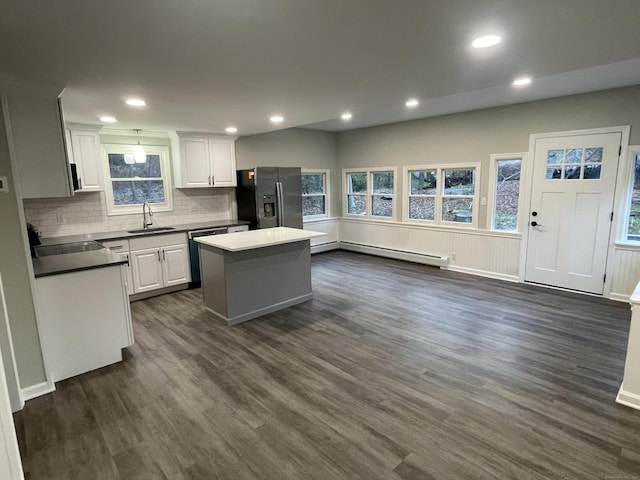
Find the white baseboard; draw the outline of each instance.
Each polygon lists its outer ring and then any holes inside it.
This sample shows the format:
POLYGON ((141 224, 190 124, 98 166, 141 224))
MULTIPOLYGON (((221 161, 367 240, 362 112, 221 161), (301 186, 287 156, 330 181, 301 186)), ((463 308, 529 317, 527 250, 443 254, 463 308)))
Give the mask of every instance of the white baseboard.
POLYGON ((519 279, 517 275, 510 275, 487 271, 465 267, 463 267, 452 265, 448 265, 447 270, 468 274, 490 278, 506 281, 517 283, 519 283, 519 279))
POLYGON ((24 388, 20 390, 20 395, 23 402, 52 392, 56 390, 55 386, 53 382, 44 382, 37 384, 24 388))
POLYGON ((624 388, 624 384, 622 384, 617 395, 616 402, 634 409, 640 410, 640 395, 625 391, 624 388))
POLYGON ((336 242, 329 242, 321 244, 313 245, 310 248, 310 253, 312 254, 324 252, 338 249, 341 247, 340 246, 339 242, 335 241, 336 242))
POLYGON ((630 295, 626 294, 614 293, 613 292, 609 294, 608 298, 612 300, 617 301, 628 303, 630 299, 630 295))
POLYGON ((339 248, 345 250, 374 255, 417 263, 441 267, 447 267, 449 261, 449 257, 444 257, 415 253, 381 247, 370 246, 348 242, 339 242, 339 248))

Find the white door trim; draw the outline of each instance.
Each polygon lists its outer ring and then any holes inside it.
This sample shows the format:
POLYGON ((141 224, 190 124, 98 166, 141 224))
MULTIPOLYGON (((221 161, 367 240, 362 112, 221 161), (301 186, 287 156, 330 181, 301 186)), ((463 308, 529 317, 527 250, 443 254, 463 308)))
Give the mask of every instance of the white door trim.
MULTIPOLYGON (((631 125, 625 125, 588 129, 530 134, 528 153, 529 160, 522 168, 521 176, 523 180, 521 193, 523 198, 522 218, 528 218, 528 213, 531 209, 533 180, 533 155, 537 139, 611 133, 621 133, 621 141, 622 151, 616 175, 616 185, 614 195, 614 219, 610 231, 607 257, 606 272, 607 277, 604 285, 603 296, 608 298, 611 292, 612 274, 611 276, 612 262, 607 261, 612 258, 615 241, 620 230, 620 217, 619 212, 624 209, 625 201, 625 196, 628 190, 628 182, 618 173, 628 166, 628 155, 625 156, 629 143, 631 125)), ((523 227, 519 267, 519 282, 524 284, 528 242, 529 238, 528 229, 523 227)))

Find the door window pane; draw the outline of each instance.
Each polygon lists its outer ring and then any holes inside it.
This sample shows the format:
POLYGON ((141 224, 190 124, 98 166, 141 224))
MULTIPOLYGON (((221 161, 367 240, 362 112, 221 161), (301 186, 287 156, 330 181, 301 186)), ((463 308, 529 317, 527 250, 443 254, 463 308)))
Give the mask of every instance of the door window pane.
POLYGON ((579 166, 569 165, 565 167, 565 173, 564 178, 567 179, 580 179, 581 173, 581 167, 579 166))
POLYGON ((564 150, 549 150, 547 154, 547 165, 551 165, 562 164, 563 160, 564 150))
POLYGON ((546 171, 546 178, 547 180, 556 179, 560 179, 562 175, 562 168, 550 168, 548 167, 546 171))
POLYGON ((518 220, 518 210, 520 187, 521 163, 521 159, 497 160, 497 173, 494 212, 494 229, 504 231, 516 231, 518 220))
POLYGON ((599 147, 600 148, 589 148, 585 149, 585 163, 601 163, 603 156, 603 148, 599 147))
POLYGON ((600 177, 601 169, 601 165, 585 165, 584 170, 584 179, 599 179, 600 177))
POLYGON ((582 151, 584 151, 581 148, 577 149, 570 149, 566 150, 565 155, 565 163, 573 163, 573 164, 582 162, 582 151))

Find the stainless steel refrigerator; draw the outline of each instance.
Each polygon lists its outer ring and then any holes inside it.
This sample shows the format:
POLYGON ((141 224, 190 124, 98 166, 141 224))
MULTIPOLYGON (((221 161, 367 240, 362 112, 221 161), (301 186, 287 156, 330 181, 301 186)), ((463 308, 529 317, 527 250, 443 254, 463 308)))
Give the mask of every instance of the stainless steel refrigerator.
POLYGON ((302 229, 301 167, 257 167, 252 169, 237 171, 237 180, 236 197, 238 209, 238 219, 252 222, 249 229, 258 229, 282 226, 302 229))

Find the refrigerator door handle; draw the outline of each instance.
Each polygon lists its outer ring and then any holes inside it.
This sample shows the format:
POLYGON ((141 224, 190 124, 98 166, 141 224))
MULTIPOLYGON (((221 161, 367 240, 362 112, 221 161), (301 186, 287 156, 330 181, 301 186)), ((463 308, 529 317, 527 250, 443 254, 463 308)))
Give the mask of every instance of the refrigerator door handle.
POLYGON ((283 198, 282 182, 277 181, 276 184, 276 197, 277 205, 278 225, 279 227, 283 226, 284 209, 283 206, 284 199, 283 198))

